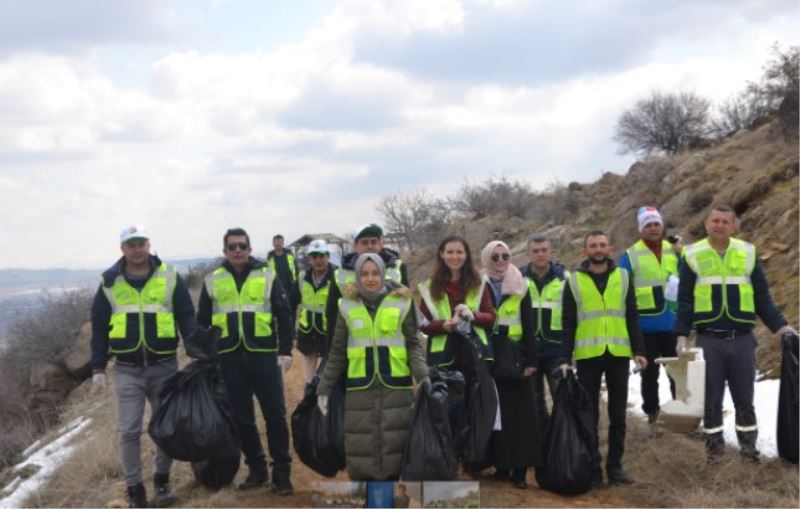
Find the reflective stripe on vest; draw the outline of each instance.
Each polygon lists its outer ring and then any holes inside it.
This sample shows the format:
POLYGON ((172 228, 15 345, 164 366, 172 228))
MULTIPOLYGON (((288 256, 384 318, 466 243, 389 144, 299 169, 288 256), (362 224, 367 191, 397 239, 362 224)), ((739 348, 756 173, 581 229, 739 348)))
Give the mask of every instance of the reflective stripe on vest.
POLYGON ((497 310, 495 324, 496 328, 502 326, 508 327, 507 337, 512 341, 516 343, 521 341, 523 332, 522 328, 521 309, 520 309, 523 296, 515 295, 510 295, 502 302, 497 310))
POLYGON ((670 243, 662 241, 662 253, 660 262, 650 248, 645 244, 643 240, 639 240, 630 248, 626 252, 630 260, 636 297, 637 307, 640 316, 653 316, 661 314, 665 311, 667 306, 664 294, 668 280, 670 275, 678 275, 678 259, 673 247, 670 243), (661 292, 656 292, 655 288, 660 288, 661 292))
POLYGON ((376 378, 386 387, 396 389, 411 389, 412 383, 408 355, 402 330, 402 325, 412 306, 411 299, 389 294, 383 299, 373 319, 366 307, 361 301, 344 298, 340 300, 339 309, 346 322, 348 330, 347 351, 347 390, 355 390, 369 388, 376 378))
POLYGON ((326 304, 328 298, 331 281, 330 278, 320 289, 315 289, 313 285, 306 279, 313 277, 313 269, 308 269, 303 275, 301 286, 301 300, 302 308, 298 322, 298 329, 302 332, 307 334, 315 330, 321 334, 325 334, 327 330, 326 304))
POLYGON ((122 274, 118 275, 111 287, 101 286, 111 308, 109 339, 109 350, 115 354, 125 354, 144 348, 158 354, 171 354, 177 351, 177 333, 172 303, 177 279, 177 271, 163 262, 154 272, 140 291, 130 285, 122 274), (138 334, 133 333, 138 327, 138 334))
POLYGON ((592 277, 584 272, 574 272, 569 279, 570 288, 575 298, 578 316, 575 337, 574 360, 580 360, 602 356, 607 349, 612 355, 619 357, 633 357, 625 316, 626 312, 626 299, 629 283, 627 271, 615 267, 609 275, 604 293, 601 295, 592 277))
POLYGON ((733 321, 751 325, 755 323, 755 311, 754 292, 751 279, 756 260, 756 248, 751 244, 735 238, 731 238, 723 260, 716 249, 705 239, 686 247, 685 260, 697 276, 693 293, 694 313, 693 321, 695 326, 716 321, 724 316, 733 321), (730 301, 733 294, 738 294, 739 308, 734 307, 730 301), (718 296, 715 303, 714 297, 715 292, 718 296))
POLYGON ((213 303, 212 324, 222 328, 218 353, 226 353, 234 350, 243 342, 246 350, 256 352, 277 352, 277 345, 272 329, 271 294, 274 278, 274 274, 270 268, 264 267, 252 269, 239 292, 233 275, 224 267, 220 267, 205 277, 205 287, 213 303), (252 325, 249 330, 245 330, 245 317, 252 325))
MULTIPOLYGON (((562 305, 563 289, 567 279, 554 278, 543 287, 540 293, 534 280, 530 279, 527 281, 529 293, 531 298, 531 306, 535 311, 537 315, 537 327, 536 336, 548 341, 560 343, 561 342, 548 337, 547 331, 555 331, 560 332, 562 329, 562 305), (551 309, 550 322, 546 328, 544 322, 543 309, 551 309)), ((569 278, 569 272, 565 272, 565 278, 569 278)))
MULTIPOLYGON (((418 283, 418 289, 422 298, 431 314, 433 320, 447 320, 452 317, 449 296, 444 291, 441 299, 435 300, 432 296, 430 290, 431 279, 418 283)), ((428 337, 427 352, 428 364, 434 366, 448 366, 454 362, 452 347, 449 343, 447 334, 428 337)), ((469 309, 475 312, 479 311, 486 280, 483 276, 479 288, 471 290, 465 297, 465 303, 469 309)), ((485 329, 481 327, 473 327, 483 344, 487 355, 486 360, 492 360, 488 353, 488 340, 485 329)))

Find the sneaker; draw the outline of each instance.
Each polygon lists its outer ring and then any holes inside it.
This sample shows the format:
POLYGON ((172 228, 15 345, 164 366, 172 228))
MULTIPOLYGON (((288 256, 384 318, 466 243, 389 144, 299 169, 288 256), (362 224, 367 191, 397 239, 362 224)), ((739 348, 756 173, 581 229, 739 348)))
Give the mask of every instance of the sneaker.
POLYGON ((634 483, 634 479, 626 472, 621 468, 615 468, 611 469, 608 469, 607 472, 609 484, 616 485, 630 485, 634 483))
POLYGON ((266 470, 256 469, 251 468, 247 477, 244 482, 239 485, 238 489, 242 491, 248 490, 260 487, 264 485, 268 480, 268 474, 266 470))
POLYGON ((142 484, 136 484, 138 485, 128 486, 127 488, 128 508, 144 508, 148 507, 145 486, 142 484))
POLYGON ((172 506, 176 501, 176 496, 171 492, 169 484, 169 474, 156 473, 153 480, 154 486, 155 496, 150 502, 150 507, 162 508, 172 506))
POLYGON ((277 472, 273 471, 273 480, 271 484, 271 488, 273 492, 279 495, 284 496, 293 495, 293 487, 291 483, 289 473, 287 472, 277 472))

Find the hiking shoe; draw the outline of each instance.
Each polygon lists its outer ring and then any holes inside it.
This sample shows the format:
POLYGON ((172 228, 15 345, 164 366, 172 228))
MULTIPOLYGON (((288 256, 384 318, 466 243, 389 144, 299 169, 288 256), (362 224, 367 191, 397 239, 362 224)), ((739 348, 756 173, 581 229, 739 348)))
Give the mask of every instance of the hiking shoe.
POLYGON ((590 489, 593 489, 602 486, 603 482, 603 477, 602 470, 596 470, 590 484, 590 489))
POLYGON ((620 468, 616 468, 612 469, 608 469, 607 472, 609 484, 614 485, 630 485, 634 483, 634 479, 626 472, 620 468))
POLYGON ((647 418, 649 426, 653 426, 657 423, 660 412, 659 411, 655 411, 655 412, 647 414, 647 418))
POLYGON ((287 496, 293 494, 293 487, 290 481, 289 473, 273 472, 273 480, 271 484, 271 490, 275 493, 282 496, 287 496))
POLYGON ((527 469, 513 469, 511 476, 511 481, 514 486, 519 489, 527 489, 528 486, 526 480, 527 469))
POLYGON ((268 480, 268 474, 266 470, 256 469, 251 468, 247 477, 244 482, 239 485, 238 489, 242 491, 253 489, 263 486, 268 480))
POLYGON ((128 486, 127 490, 128 508, 144 508, 148 507, 145 486, 142 484, 136 484, 138 485, 128 486))
POLYGON ((153 480, 155 493, 154 497, 150 502, 150 507, 162 508, 172 506, 176 501, 176 496, 171 492, 169 484, 169 474, 155 473, 153 480))

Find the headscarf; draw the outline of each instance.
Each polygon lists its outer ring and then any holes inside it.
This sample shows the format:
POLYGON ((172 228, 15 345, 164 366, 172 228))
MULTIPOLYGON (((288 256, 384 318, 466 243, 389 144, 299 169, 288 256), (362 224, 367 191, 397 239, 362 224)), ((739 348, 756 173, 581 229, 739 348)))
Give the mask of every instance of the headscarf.
POLYGON ((491 280, 502 281, 501 288, 502 295, 518 295, 523 296, 527 290, 527 286, 525 282, 525 278, 516 266, 509 262, 507 269, 503 272, 498 268, 499 262, 495 262, 490 258, 496 247, 501 246, 510 256, 510 250, 507 244, 501 241, 491 241, 481 250, 481 260, 483 267, 483 273, 488 276, 491 280))
POLYGON ((369 292, 364 288, 362 287, 360 279, 362 268, 367 261, 371 261, 376 264, 380 273, 381 280, 385 282, 385 264, 380 255, 373 253, 366 253, 359 256, 356 261, 354 267, 356 276, 355 283, 357 289, 360 297, 367 302, 374 303, 387 292, 387 288, 384 283, 377 292, 369 292))

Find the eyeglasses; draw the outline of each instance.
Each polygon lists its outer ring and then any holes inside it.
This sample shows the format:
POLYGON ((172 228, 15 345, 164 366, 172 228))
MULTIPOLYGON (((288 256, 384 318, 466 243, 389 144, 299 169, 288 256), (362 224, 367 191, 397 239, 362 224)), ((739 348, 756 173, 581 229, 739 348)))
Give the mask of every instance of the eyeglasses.
POLYGON ((227 244, 227 250, 230 251, 234 251, 238 250, 245 251, 249 249, 249 244, 247 243, 240 242, 238 243, 231 243, 227 244))
POLYGON ((503 261, 507 261, 511 258, 509 253, 504 253, 500 254, 496 253, 491 255, 491 257, 492 261, 497 262, 501 260, 502 259, 503 261))

